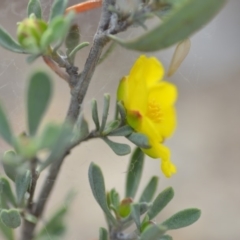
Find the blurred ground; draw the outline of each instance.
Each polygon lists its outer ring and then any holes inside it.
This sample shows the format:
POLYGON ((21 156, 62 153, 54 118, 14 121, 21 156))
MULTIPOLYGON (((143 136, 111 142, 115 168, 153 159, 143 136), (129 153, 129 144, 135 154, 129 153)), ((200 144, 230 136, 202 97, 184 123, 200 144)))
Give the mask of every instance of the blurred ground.
MULTIPOLYGON (((239 12, 240 6, 240 0, 231 0, 217 17, 206 27, 191 38, 192 44, 191 52, 177 73, 170 80, 179 86, 179 99, 177 104, 178 116, 178 127, 175 135, 166 143, 172 150, 172 158, 178 167, 178 173, 170 179, 165 179, 159 169, 159 162, 147 158, 142 183, 142 188, 153 174, 161 177, 159 191, 168 186, 173 186, 175 190, 175 198, 156 220, 161 221, 177 211, 189 207, 197 207, 202 209, 202 217, 198 222, 190 227, 171 232, 175 240, 201 240, 205 239, 218 240, 240 240, 240 191, 239 187, 240 177, 240 107, 240 67, 240 32, 239 28, 240 18, 239 12)), ((72 240, 91 240, 97 237, 99 227, 106 225, 100 209, 93 199, 88 183, 87 170, 91 160, 100 165, 104 173, 107 189, 115 187, 123 194, 123 187, 128 157, 116 157, 103 142, 95 140, 84 144, 75 150, 66 160, 47 209, 51 212, 61 201, 69 190, 73 188, 77 190, 77 196, 72 206, 70 215, 68 219, 69 230, 65 239, 72 240)), ((40 59, 29 68, 23 55, 15 55, 0 48, 0 97, 7 109, 15 130, 19 133, 24 130, 25 123, 24 100, 24 91, 26 84, 26 79, 33 70, 45 67, 40 59)), ((103 94, 107 92, 114 94, 119 79, 128 72, 139 53, 135 52, 130 52, 118 47, 114 53, 99 67, 95 74, 85 101, 85 111, 90 121, 89 108, 90 102, 93 97, 101 102, 103 94)), ((17 21, 21 21, 25 15, 24 8, 28 1, 6 0, 0 0, 0 24, 14 35, 17 21)), ((46 120, 59 121, 64 118, 69 100, 69 91, 67 86, 52 73, 54 78, 55 92, 46 120)), ((99 19, 100 11, 96 10, 82 15, 77 20, 82 30, 82 40, 91 41, 99 19)), ((155 54, 168 68, 174 48, 155 54)), ((78 66, 82 67, 86 56, 89 50, 85 49, 78 56, 78 66)), ((44 6, 44 14, 46 17, 51 1, 43 0, 44 6)), ((7 149, 2 142, 0 148, 1 152, 7 149)))

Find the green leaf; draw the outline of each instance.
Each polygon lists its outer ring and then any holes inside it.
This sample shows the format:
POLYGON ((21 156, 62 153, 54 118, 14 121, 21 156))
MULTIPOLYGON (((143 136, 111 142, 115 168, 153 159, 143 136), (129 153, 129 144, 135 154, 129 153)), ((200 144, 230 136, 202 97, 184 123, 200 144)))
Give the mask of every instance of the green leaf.
POLYGON ((61 16, 56 17, 53 21, 51 21, 46 31, 43 33, 40 44, 42 49, 43 50, 47 49, 51 44, 55 44, 56 46, 60 46, 60 45, 64 39, 67 34, 70 27, 72 21, 74 17, 74 13, 73 12, 69 12, 65 17, 61 16))
POLYGON ((158 177, 154 176, 153 176, 143 191, 143 192, 140 198, 139 202, 150 202, 152 199, 156 191, 158 182, 158 177))
POLYGON ((121 102, 118 102, 117 105, 118 110, 121 117, 122 122, 125 123, 126 119, 126 111, 124 107, 121 102))
POLYGON ((101 207, 103 211, 106 215, 109 220, 115 225, 116 224, 116 220, 115 219, 111 213, 108 207, 107 202, 105 188, 104 178, 101 170, 100 167, 93 163, 91 163, 88 173, 90 186, 93 194, 100 207, 101 207))
POLYGON ((129 197, 134 198, 135 195, 139 185, 139 183, 141 179, 144 162, 144 154, 141 150, 140 148, 136 148, 131 157, 131 160, 128 167, 126 182, 125 197, 129 197))
POLYGON ((137 146, 141 148, 147 149, 152 147, 149 145, 149 141, 146 135, 139 133, 132 132, 128 137, 127 135, 127 139, 133 143, 137 146))
POLYGON ((161 238, 157 240, 173 240, 173 238, 169 235, 162 235, 164 236, 160 237, 161 238))
POLYGON ((110 121, 106 126, 103 132, 102 131, 102 135, 106 135, 105 136, 110 134, 110 133, 116 129, 117 129, 120 124, 119 120, 112 120, 114 121, 110 121))
POLYGON ((14 234, 13 229, 12 229, 8 227, 6 227, 6 225, 1 222, 3 221, 0 221, 0 234, 5 237, 3 238, 6 240, 12 240, 16 239, 14 238, 14 234))
POLYGON ((70 28, 68 33, 66 37, 65 44, 65 45, 67 49, 67 54, 68 56, 70 52, 79 44, 80 40, 80 30, 78 25, 77 24, 73 24, 70 28))
POLYGON ((51 238, 49 239, 60 237, 66 232, 66 225, 64 220, 68 211, 68 207, 64 206, 62 206, 62 207, 58 209, 44 225, 44 226, 37 235, 36 239, 46 239, 51 238))
POLYGON ((8 121, 7 117, 3 108, 0 103, 0 134, 1 136, 8 144, 13 145, 13 136, 10 125, 8 121))
POLYGON ((95 124, 96 128, 96 130, 99 130, 100 128, 98 113, 98 110, 97 103, 96 99, 93 99, 91 103, 92 113, 92 118, 95 124))
POLYGON ((16 228, 20 226, 21 224, 21 217, 19 211, 16 209, 12 209, 8 210, 6 209, 2 209, 0 215, 0 217, 2 221, 7 227, 15 229, 16 228))
POLYGON ((172 199, 174 195, 174 191, 172 187, 168 187, 157 196, 153 203, 148 212, 148 215, 150 220, 157 216, 160 212, 172 199))
POLYGON ((17 156, 16 155, 15 151, 11 150, 10 150, 6 152, 5 151, 2 161, 3 167, 6 175, 14 182, 17 174, 17 170, 21 163, 19 160, 21 159, 17 156))
POLYGON ((41 149, 45 149, 48 148, 52 149, 54 145, 55 145, 59 138, 62 130, 60 125, 54 124, 56 123, 48 123, 44 128, 42 133, 41 134, 38 140, 40 142, 38 143, 39 147, 37 148, 41 149))
POLYGON ((49 17, 50 22, 55 18, 59 16, 62 16, 64 13, 66 9, 67 5, 67 0, 54 0, 53 4, 51 9, 50 18, 49 17))
POLYGON ((73 141, 80 141, 86 138, 89 134, 89 129, 88 124, 84 117, 82 113, 80 113, 75 126, 74 130, 75 136, 75 140, 73 141))
POLYGON ((22 53, 27 53, 24 50, 12 37, 0 26, 0 46, 2 46, 4 48, 13 52, 22 53))
POLYGON ((110 100, 110 95, 108 94, 104 94, 104 103, 102 116, 102 120, 100 128, 100 130, 98 131, 102 132, 104 130, 107 120, 109 112, 110 100))
POLYGON ((17 176, 15 181, 16 185, 16 189, 17 201, 19 206, 21 205, 24 199, 25 194, 27 191, 31 183, 32 178, 31 174, 29 170, 28 170, 23 173, 19 173, 17 176))
POLYGON ((118 143, 112 141, 106 137, 104 137, 102 138, 107 145, 114 151, 114 153, 120 156, 126 155, 130 153, 131 151, 131 150, 130 146, 126 144, 118 143))
POLYGON ((114 130, 107 135, 111 136, 125 136, 130 135, 133 131, 133 130, 130 126, 126 125, 124 126, 119 128, 115 130, 114 130))
POLYGON ((122 40, 112 35, 108 36, 114 40, 121 45, 126 48, 142 51, 154 51, 166 48, 183 40, 187 38, 199 29, 213 18, 216 13, 220 10, 227 1, 225 0, 200 0, 190 0, 186 1, 174 10, 172 12, 163 23, 138 38, 133 40, 127 41, 122 40))
POLYGON ((43 170, 64 154, 71 141, 73 136, 71 124, 70 126, 67 122, 67 124, 63 124, 61 127, 61 130, 58 138, 54 145, 52 146, 50 155, 49 155, 45 161, 41 163, 38 169, 39 172, 43 171, 43 170))
POLYGON ((87 46, 89 46, 90 43, 88 42, 83 42, 81 43, 74 48, 69 54, 69 56, 68 54, 69 58, 74 59, 77 52, 83 48, 87 46))
POLYGON ((50 77, 44 72, 39 71, 34 73, 30 79, 30 80, 27 93, 27 110, 28 126, 30 135, 35 135, 42 118, 49 104, 52 93, 52 86, 50 77))
POLYGON ((39 0, 29 0, 27 9, 28 15, 29 18, 31 14, 34 13, 37 18, 40 19, 42 18, 42 13, 41 4, 39 0))
POLYGON ((132 204, 131 207, 131 214, 132 218, 134 221, 136 225, 138 230, 140 230, 141 226, 140 213, 140 205, 138 204, 132 204))
POLYGON ((118 192, 114 189, 112 189, 109 194, 110 199, 110 203, 115 209, 119 209, 118 208, 120 204, 120 200, 118 192))
POLYGON ((99 231, 99 240, 108 240, 108 233, 106 229, 104 228, 100 228, 99 231))
POLYGON ((171 217, 162 223, 161 225, 165 226, 168 230, 177 229, 185 227, 190 225, 197 221, 200 218, 201 212, 199 209, 193 208, 191 209, 189 209, 183 210, 175 214, 171 217))
POLYGON ((145 231, 141 234, 140 239, 141 240, 159 240, 160 237, 165 233, 167 229, 164 227, 162 226, 152 225, 148 227, 147 227, 145 231))
MULTIPOLYGON (((0 177, 0 196, 4 197, 7 201, 8 202, 9 202, 15 207, 17 206, 15 196, 14 196, 10 185, 8 180, 4 177, 0 177)), ((1 200, 0 202, 1 204, 1 200)))

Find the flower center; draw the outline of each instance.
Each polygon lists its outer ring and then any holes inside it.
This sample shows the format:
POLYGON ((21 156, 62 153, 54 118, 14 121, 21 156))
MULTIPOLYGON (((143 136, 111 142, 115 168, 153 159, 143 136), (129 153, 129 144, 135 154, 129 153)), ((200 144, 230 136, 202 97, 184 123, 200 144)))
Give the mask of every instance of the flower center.
POLYGON ((148 104, 148 108, 147 113, 148 117, 153 121, 157 123, 161 122, 163 118, 163 113, 161 108, 158 103, 155 100, 151 100, 148 104))

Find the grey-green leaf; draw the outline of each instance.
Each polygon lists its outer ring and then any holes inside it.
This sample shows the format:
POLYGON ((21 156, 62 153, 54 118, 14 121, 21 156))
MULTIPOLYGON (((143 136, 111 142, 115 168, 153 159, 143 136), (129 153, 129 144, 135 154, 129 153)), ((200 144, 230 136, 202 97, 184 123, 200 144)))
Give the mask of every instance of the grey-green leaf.
POLYGON ((28 3, 27 11, 28 15, 29 18, 31 14, 34 13, 37 18, 40 19, 42 18, 42 13, 41 4, 39 0, 30 0, 28 3))
POLYGON ((177 229, 185 227, 190 225, 197 221, 200 218, 201 212, 199 209, 193 208, 191 209, 189 209, 183 210, 175 214, 171 217, 162 223, 161 225, 165 226, 168 230, 173 229, 177 229))
POLYGON ((13 136, 11 128, 8 120, 4 110, 2 106, 1 105, 0 103, 0 134, 3 139, 8 143, 11 145, 13 145, 13 136))
POLYGON ((17 170, 21 163, 19 160, 21 159, 17 157, 15 152, 12 150, 8 150, 10 151, 5 152, 2 161, 3 167, 6 175, 14 182, 17 174, 17 170))
POLYGON ((173 240, 173 238, 169 235, 164 235, 157 240, 173 240))
POLYGON ((63 15, 67 6, 67 0, 54 0, 51 11, 50 15, 50 19, 48 20, 52 21, 55 17, 63 15))
POLYGON ((4 177, 0 177, 0 196, 2 196, 15 207, 17 206, 15 196, 14 196, 10 185, 8 180, 4 177))
POLYGON ((35 135, 36 132, 44 114, 49 104, 52 93, 52 86, 50 77, 45 72, 39 71, 34 73, 30 79, 30 80, 27 93, 27 110, 28 126, 30 135, 35 135))
POLYGON ((102 120, 100 128, 100 132, 102 132, 104 130, 107 120, 109 111, 110 101, 110 96, 109 94, 105 94, 104 97, 104 103, 102 116, 102 120))
POLYGON ((131 214, 132 218, 134 221, 136 225, 138 230, 140 230, 141 226, 140 213, 140 205, 138 204, 132 204, 131 207, 131 214))
POLYGON ((89 181, 91 188, 93 194, 100 207, 101 207, 103 211, 106 215, 109 220, 114 224, 117 222, 111 213, 108 207, 107 202, 105 188, 104 178, 101 170, 100 167, 93 163, 91 163, 88 171, 89 181))
POLYGON ((138 38, 133 40, 127 41, 122 40, 114 36, 110 35, 110 39, 111 38, 126 48, 132 49, 140 51, 154 51, 166 48, 183 40, 187 38, 199 29, 213 18, 216 13, 220 10, 227 1, 225 0, 200 0, 188 0, 179 6, 175 11, 173 10, 172 12, 163 23, 138 38))
POLYGON ((150 202, 154 196, 154 195, 156 191, 158 182, 158 178, 157 176, 153 176, 143 191, 141 196, 139 202, 150 202))
POLYGON ((174 191, 172 187, 168 187, 157 196, 153 203, 148 212, 148 215, 150 220, 157 216, 160 212, 172 199, 174 195, 174 191))
POLYGON ((107 145, 114 151, 114 153, 120 156, 126 155, 130 153, 131 151, 131 150, 130 146, 126 144, 118 143, 112 141, 106 137, 104 137, 102 138, 107 145))
POLYGON ((135 195, 139 185, 139 183, 141 179, 143 169, 144 161, 144 154, 141 150, 140 148, 136 148, 131 157, 131 160, 128 167, 128 171, 126 181, 125 197, 129 197, 134 198, 135 195))
POLYGON ((13 229, 12 229, 8 227, 1 221, 0 222, 0 234, 5 237, 3 238, 6 240, 14 240, 15 238, 14 239, 14 234, 13 229))
POLYGON ((93 99, 91 103, 92 113, 92 118, 95 124, 96 128, 96 130, 99 130, 100 128, 99 118, 98 114, 98 110, 97 103, 96 99, 93 99))
POLYGON ((0 216, 2 221, 7 227, 15 229, 16 228, 20 226, 21 224, 21 219, 19 211, 17 209, 13 209, 7 210, 8 209, 4 209, 2 210, 1 211, 0 216))
POLYGON ((83 42, 79 44, 69 53, 68 57, 69 55, 69 58, 74 59, 77 52, 83 48, 89 46, 90 43, 88 42, 83 42))
POLYGON ((76 123, 75 129, 74 131, 76 135, 76 140, 78 141, 82 140, 88 136, 89 134, 89 129, 88 124, 83 115, 83 113, 80 113, 76 123))
POLYGON ((99 240, 108 240, 108 233, 106 229, 104 228, 100 228, 99 231, 99 240))
POLYGON ((8 34, 10 33, 7 33, 0 25, 0 46, 2 46, 4 48, 13 52, 20 53, 26 53, 22 47, 8 34))
POLYGON ((27 191, 31 183, 32 178, 29 170, 26 171, 22 173, 19 173, 19 176, 18 174, 15 181, 16 185, 16 189, 17 201, 19 206, 21 205, 24 199, 25 194, 27 191))
POLYGON ((73 136, 71 124, 70 126, 67 122, 67 124, 63 124, 61 127, 61 130, 58 138, 51 148, 51 152, 50 154, 44 162, 39 166, 38 171, 40 172, 42 171, 61 156, 64 154, 67 148, 71 141, 73 136))
POLYGON ((123 126, 114 130, 107 135, 112 136, 125 136, 130 135, 133 131, 133 130, 130 126, 126 125, 124 126, 123 126))
POLYGON ((152 226, 147 227, 145 231, 141 234, 140 240, 159 240, 160 237, 165 233, 167 229, 165 227, 156 225, 152 225, 152 226))
POLYGON ((132 132, 128 137, 127 135, 127 139, 133 143, 137 146, 141 148, 147 149, 152 147, 149 145, 149 141, 146 135, 139 133, 132 132))
POLYGON ((108 135, 113 131, 117 129, 120 124, 120 121, 118 120, 112 120, 114 121, 110 121, 109 124, 108 122, 103 132, 102 131, 102 135, 106 135, 104 136, 108 135))

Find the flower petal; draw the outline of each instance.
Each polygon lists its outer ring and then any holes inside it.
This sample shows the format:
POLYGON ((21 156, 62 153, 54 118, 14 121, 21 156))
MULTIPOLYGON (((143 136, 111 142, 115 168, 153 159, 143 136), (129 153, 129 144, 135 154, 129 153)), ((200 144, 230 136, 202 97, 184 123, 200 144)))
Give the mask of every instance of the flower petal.
POLYGON ((147 86, 147 87, 151 87, 151 86, 159 81, 163 78, 164 74, 164 69, 162 65, 158 60, 157 58, 153 57, 147 58, 147 57, 143 55, 139 57, 132 68, 130 72, 130 77, 132 78, 133 76, 133 84, 136 84, 142 81, 146 82, 147 86))

